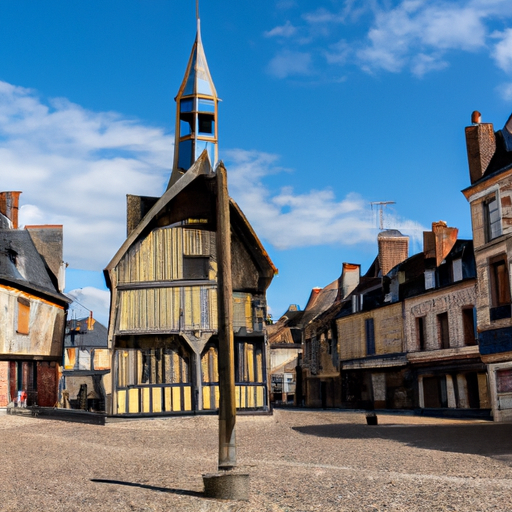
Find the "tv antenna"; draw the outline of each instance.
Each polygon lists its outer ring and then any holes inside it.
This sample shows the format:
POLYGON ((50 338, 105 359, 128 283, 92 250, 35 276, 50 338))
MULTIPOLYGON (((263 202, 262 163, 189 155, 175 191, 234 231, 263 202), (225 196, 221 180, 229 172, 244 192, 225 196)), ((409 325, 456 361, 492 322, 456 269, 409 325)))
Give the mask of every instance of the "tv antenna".
POLYGON ((373 209, 374 205, 379 212, 379 228, 381 231, 384 230, 384 216, 383 212, 385 207, 391 204, 396 204, 396 202, 394 201, 380 201, 376 202, 372 202, 370 203, 373 211, 373 209))

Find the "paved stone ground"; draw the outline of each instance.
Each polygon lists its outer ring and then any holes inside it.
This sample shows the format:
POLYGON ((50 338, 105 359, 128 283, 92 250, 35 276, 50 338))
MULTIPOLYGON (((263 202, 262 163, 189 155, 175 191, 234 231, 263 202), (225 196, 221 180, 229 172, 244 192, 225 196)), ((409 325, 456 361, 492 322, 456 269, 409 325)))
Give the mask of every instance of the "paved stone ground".
POLYGON ((96 426, 0 414, 0 511, 13 511, 218 511, 512 511, 512 425, 380 414, 378 426, 367 426, 364 414, 353 412, 276 410, 273 416, 240 416, 237 420, 239 470, 250 474, 250 502, 238 502, 207 499, 203 495, 202 474, 216 472, 217 450, 217 417, 203 416, 118 422, 96 426))

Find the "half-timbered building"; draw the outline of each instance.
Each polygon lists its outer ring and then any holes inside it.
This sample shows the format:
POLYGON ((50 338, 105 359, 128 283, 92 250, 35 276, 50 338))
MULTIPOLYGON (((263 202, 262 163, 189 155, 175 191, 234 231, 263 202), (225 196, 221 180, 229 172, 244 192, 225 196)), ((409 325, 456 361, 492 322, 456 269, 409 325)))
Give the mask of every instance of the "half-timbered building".
MULTIPOLYGON (((108 336, 112 359, 112 389, 109 411, 115 415, 158 415, 217 410, 219 402, 217 279, 217 260, 216 189, 217 171, 224 163, 217 163, 217 130, 218 98, 206 61, 198 22, 197 35, 182 84, 177 95, 176 139, 174 165, 166 192, 159 198, 127 196, 128 237, 105 270, 106 281, 112 293, 108 336)), ((236 400, 238 410, 268 410, 267 350, 265 337, 266 291, 276 270, 254 231, 236 203, 229 200, 231 235, 236 400)))

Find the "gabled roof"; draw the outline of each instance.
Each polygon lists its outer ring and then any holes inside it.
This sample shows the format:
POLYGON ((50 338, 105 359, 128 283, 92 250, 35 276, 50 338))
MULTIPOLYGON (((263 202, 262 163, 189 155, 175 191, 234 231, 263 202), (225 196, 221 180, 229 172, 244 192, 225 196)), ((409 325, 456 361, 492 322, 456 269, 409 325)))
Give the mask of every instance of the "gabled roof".
POLYGON ((59 293, 50 276, 49 271, 43 259, 37 250, 28 231, 15 229, 0 229, 0 281, 5 283, 15 288, 19 288, 38 295, 42 295, 55 300, 63 304, 72 302, 64 295, 59 293))
POLYGON ((307 304, 304 310, 304 314, 302 318, 302 323, 304 327, 324 312, 329 309, 336 300, 338 295, 339 280, 337 279, 322 289, 318 288, 313 289, 307 304))
MULTIPOLYGON (((152 228, 154 219, 167 208, 167 206, 188 188, 193 186, 202 178, 215 176, 206 151, 204 151, 188 171, 165 192, 144 217, 139 224, 131 233, 117 252, 104 271, 108 287, 111 285, 108 273, 115 268, 130 248, 147 230, 152 228)), ((237 204, 230 197, 230 215, 231 225, 244 240, 250 253, 269 277, 273 277, 277 271, 252 227, 237 204)), ((221 161, 218 166, 224 166, 221 161)))

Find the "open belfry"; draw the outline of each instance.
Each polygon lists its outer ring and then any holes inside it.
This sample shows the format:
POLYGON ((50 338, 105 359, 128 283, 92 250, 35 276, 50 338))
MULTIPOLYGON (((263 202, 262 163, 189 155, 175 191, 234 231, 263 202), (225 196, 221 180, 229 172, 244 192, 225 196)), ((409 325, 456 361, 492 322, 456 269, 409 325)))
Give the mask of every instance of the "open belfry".
MULTIPOLYGON (((219 176, 226 173, 223 163, 218 161, 218 97, 210 74, 201 39, 199 17, 196 37, 181 86, 176 97, 177 106, 174 162, 167 189, 161 197, 144 197, 132 195, 127 196, 127 238, 104 271, 107 284, 112 292, 108 338, 112 357, 112 387, 108 408, 112 415, 163 415, 217 410, 219 406, 219 336, 218 313, 219 296, 218 203, 219 176)), ((268 411, 267 363, 265 325, 266 315, 266 291, 277 271, 253 229, 236 203, 225 196, 230 225, 231 265, 235 398, 237 410, 268 411)))

